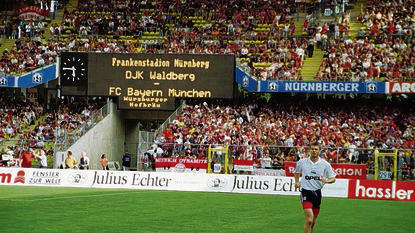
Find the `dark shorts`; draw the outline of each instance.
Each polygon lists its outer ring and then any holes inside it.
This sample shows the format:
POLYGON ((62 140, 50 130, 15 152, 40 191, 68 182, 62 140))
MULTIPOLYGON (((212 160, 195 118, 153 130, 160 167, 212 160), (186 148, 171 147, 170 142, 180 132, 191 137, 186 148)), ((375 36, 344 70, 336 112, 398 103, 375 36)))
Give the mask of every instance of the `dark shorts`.
POLYGON ((301 204, 302 202, 303 209, 319 209, 320 207, 322 194, 321 196, 321 189, 313 191, 304 189, 302 189, 301 192, 301 204))

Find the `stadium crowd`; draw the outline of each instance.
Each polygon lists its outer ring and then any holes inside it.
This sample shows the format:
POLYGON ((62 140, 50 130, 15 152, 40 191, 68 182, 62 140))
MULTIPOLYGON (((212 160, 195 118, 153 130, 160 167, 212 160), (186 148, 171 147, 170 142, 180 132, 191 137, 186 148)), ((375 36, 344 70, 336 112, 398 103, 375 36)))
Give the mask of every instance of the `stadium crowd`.
MULTIPOLYGON (((161 1, 160 5, 143 2, 138 3, 133 2, 127 7, 122 4, 118 4, 118 13, 112 16, 97 12, 115 8, 114 6, 103 4, 92 5, 80 3, 78 14, 70 14, 65 21, 65 26, 73 29, 77 34, 85 37, 89 35, 107 35, 107 31, 115 38, 131 38, 121 45, 113 42, 108 43, 101 40, 97 50, 131 52, 137 51, 151 53, 180 53, 235 54, 252 69, 252 73, 256 76, 266 78, 271 75, 277 78, 287 78, 299 79, 298 69, 301 65, 301 57, 297 59, 295 51, 297 47, 303 47, 302 41, 292 41, 286 39, 288 35, 292 35, 295 29, 293 24, 289 24, 289 15, 292 11, 294 0, 281 3, 277 1, 263 2, 236 1, 232 8, 228 7, 227 2, 218 2, 214 4, 208 1, 199 1, 169 4, 172 1, 161 1), (272 8, 268 13, 260 10, 265 8, 272 8), (272 66, 270 72, 264 72, 265 68, 272 66), (129 10, 119 12, 124 7, 129 10), (249 10, 254 8, 261 12, 249 10), (285 77, 290 73, 293 77, 285 77)), ((85 39, 80 45, 89 48, 90 42, 85 39)))
POLYGON ((157 157, 166 156, 191 156, 196 157, 205 156, 209 144, 230 146, 231 155, 235 159, 252 159, 257 161, 264 157, 268 157, 282 165, 284 161, 296 161, 306 155, 308 146, 315 141, 325 148, 323 156, 329 161, 339 163, 365 163, 373 159, 373 148, 392 149, 410 149, 401 152, 400 156, 406 160, 415 159, 415 154, 410 151, 415 149, 415 116, 412 108, 402 113, 397 106, 365 103, 343 105, 339 103, 330 103, 320 100, 314 103, 304 101, 294 104, 288 101, 262 105, 254 104, 200 104, 187 106, 181 115, 177 116, 162 134, 157 137, 150 153, 157 157))
POLYGON ((382 40, 383 37, 388 37, 392 36, 396 37, 405 38, 405 42, 408 44, 412 43, 413 36, 415 31, 415 12, 413 8, 415 2, 412 0, 405 1, 397 0, 386 1, 372 0, 368 0, 369 3, 364 12, 358 16, 358 20, 361 22, 366 35, 382 40))
POLYGON ((0 108, 0 141, 14 137, 19 134, 22 133, 22 129, 30 125, 34 124, 35 121, 42 115, 43 111, 43 106, 36 104, 22 102, 12 103, 5 102, 1 101, 0 108))
POLYGON ((241 0, 211 2, 202 0, 185 2, 166 0, 156 2, 140 1, 98 1, 80 1, 75 11, 70 12, 66 10, 61 24, 50 25, 51 38, 42 38, 42 32, 46 30, 44 22, 15 22, 8 33, 21 36, 11 51, 4 51, 0 65, 0 72, 8 74, 16 74, 29 71, 56 61, 56 56, 62 51, 110 52, 129 53, 147 53, 234 54, 239 58, 241 66, 249 69, 251 74, 261 80, 271 79, 278 80, 302 80, 300 69, 305 58, 313 55, 314 45, 326 51, 325 58, 315 79, 330 81, 369 81, 373 80, 402 81, 412 80, 415 62, 413 45, 414 21, 414 13, 411 7, 411 1, 406 1, 401 10, 398 6, 401 1, 390 1, 386 3, 371 1, 364 13, 357 18, 367 26, 356 40, 348 37, 350 14, 345 12, 339 22, 323 23, 313 22, 308 15, 302 28, 309 37, 295 37, 294 33, 296 29, 292 19, 298 8, 295 1, 272 1, 256 2, 241 0))
POLYGON ((0 73, 9 74, 19 74, 24 73, 49 64, 55 63, 57 58, 59 49, 60 49, 58 44, 50 42, 43 44, 37 41, 26 39, 22 39, 16 41, 11 51, 5 50, 2 55, 0 62, 0 73))
POLYGON ((2 123, 0 135, 0 142, 10 140, 16 142, 7 146, 2 153, 8 154, 17 157, 23 152, 34 153, 30 150, 44 151, 46 156, 53 156, 55 147, 63 147, 69 145, 74 142, 96 123, 98 119, 98 112, 104 103, 102 100, 93 98, 78 98, 71 100, 67 99, 63 100, 56 99, 54 110, 48 112, 43 105, 38 105, 31 103, 13 104, 14 102, 1 108, 0 114, 5 114, 4 120, 2 119, 2 123), (14 129, 13 134, 8 134, 8 128, 14 129), (28 105, 32 107, 19 107, 28 105))
POLYGON ((415 49, 414 45, 415 21, 415 13, 413 9, 414 1, 405 1, 395 0, 386 2, 374 0, 369 2, 369 4, 363 13, 356 18, 362 23, 362 27, 356 39, 344 37, 337 38, 328 42, 328 46, 325 54, 323 63, 318 73, 315 78, 318 80, 335 81, 370 81, 374 80, 397 81, 412 81, 414 76, 415 62, 415 49))
MULTIPOLYGON (((249 67, 252 75, 260 79, 302 80, 300 69, 304 60, 313 54, 314 45, 326 51, 323 62, 315 79, 327 81, 368 81, 375 80, 398 81, 413 81, 415 64, 414 30, 415 14, 412 1, 373 1, 358 19, 366 25, 355 39, 348 37, 350 14, 344 13, 341 23, 332 23, 304 22, 303 29, 309 37, 296 37, 293 16, 297 9, 294 0, 282 1, 259 1, 239 0, 211 2, 206 0, 188 1, 126 1, 80 0, 76 10, 72 12, 66 10, 61 24, 46 25, 43 21, 19 21, 6 23, 7 34, 12 38, 18 38, 11 51, 3 50, 0 65, 0 73, 15 74, 29 71, 54 62, 61 51, 109 52, 126 53, 147 53, 234 54, 239 58, 241 66, 249 67), (51 38, 42 38, 45 30, 49 30, 51 38)), ((401 109, 390 105, 377 105, 362 104, 344 107, 336 104, 327 104, 321 101, 314 103, 301 102, 296 104, 280 102, 273 105, 243 104, 222 105, 202 104, 188 106, 156 140, 153 151, 157 156, 172 156, 177 154, 188 156, 203 156, 208 144, 223 144, 231 146, 232 157, 257 160, 267 156, 280 165, 285 161, 295 161, 306 154, 305 148, 313 142, 319 142, 323 147, 332 148, 325 151, 326 159, 335 162, 367 162, 369 151, 376 147, 386 149, 415 149, 415 117, 413 108, 402 114, 401 109)), ((28 147, 44 147, 45 142, 57 140, 58 143, 64 144, 68 134, 76 137, 93 124, 90 117, 101 105, 97 103, 77 101, 71 104, 62 103, 32 130, 21 132, 22 126, 30 125, 45 111, 43 106, 30 106, 26 103, 6 104, 0 106, 0 139, 13 138, 19 133, 19 142, 28 147)), ((17 146, 10 149, 19 154, 17 146)), ((403 154, 406 159, 415 154, 403 154)), ((51 149, 45 153, 53 154, 51 149)))
MULTIPOLYGON (((48 56, 42 59, 47 63, 54 61, 56 55, 61 51, 135 52, 156 53, 182 53, 235 54, 241 58, 242 62, 251 68, 253 75, 263 78, 288 79, 300 80, 299 71, 307 44, 304 39, 292 39, 296 26, 292 23, 291 16, 296 10, 296 1, 275 1, 255 2, 243 0, 234 0, 230 5, 228 1, 220 1, 213 3, 205 0, 184 2, 166 0, 157 2, 137 1, 80 1, 77 10, 73 12, 66 11, 61 25, 50 25, 51 37, 48 42, 43 41, 36 44, 44 48, 40 51, 48 56)), ((0 66, 6 73, 27 71, 24 69, 10 68, 11 60, 7 55, 0 66)), ((17 45, 9 53, 27 58, 27 53, 17 45)), ((33 69, 33 62, 37 67, 43 65, 42 60, 39 65, 33 57, 29 61, 29 69, 33 69)), ((45 31, 41 25, 36 31, 45 31)), ((29 36, 33 33, 24 33, 22 37, 29 36)))
POLYGON ((316 80, 333 81, 366 81, 381 80, 381 78, 386 81, 409 81, 413 80, 415 63, 415 47, 408 46, 402 39, 389 37, 385 39, 382 43, 378 44, 371 42, 368 38, 354 39, 339 39, 329 41, 327 50, 324 56, 323 62, 315 78, 316 80))

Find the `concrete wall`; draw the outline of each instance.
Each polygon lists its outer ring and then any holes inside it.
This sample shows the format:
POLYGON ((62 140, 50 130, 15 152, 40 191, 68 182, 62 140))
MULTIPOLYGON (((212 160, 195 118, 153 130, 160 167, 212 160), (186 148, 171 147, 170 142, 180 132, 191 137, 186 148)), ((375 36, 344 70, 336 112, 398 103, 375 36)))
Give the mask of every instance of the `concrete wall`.
POLYGON ((131 168, 136 168, 137 164, 137 156, 138 138, 139 124, 138 120, 128 120, 126 119, 124 124, 126 125, 125 130, 125 149, 130 153, 131 159, 131 168))
POLYGON ((69 149, 77 160, 79 162, 81 152, 85 151, 90 160, 90 169, 101 169, 100 162, 100 156, 105 153, 107 156, 108 161, 118 161, 121 166, 122 157, 124 153, 125 129, 125 125, 120 112, 116 110, 116 104, 112 103, 109 103, 110 113, 94 127, 91 129, 74 144, 69 149))

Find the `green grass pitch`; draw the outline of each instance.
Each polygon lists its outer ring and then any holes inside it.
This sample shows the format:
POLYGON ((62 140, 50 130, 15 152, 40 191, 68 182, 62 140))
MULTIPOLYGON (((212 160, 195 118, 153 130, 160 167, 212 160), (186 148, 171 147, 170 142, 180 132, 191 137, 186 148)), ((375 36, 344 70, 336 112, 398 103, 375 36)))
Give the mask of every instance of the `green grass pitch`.
MULTIPOLYGON (((117 189, 66 188, 35 187, 0 186, 0 232, 8 233, 83 232, 96 232, 100 233, 111 232, 139 232, 143 233, 164 232, 186 232, 197 233, 201 232, 226 233, 291 233, 302 232, 303 220, 303 214, 298 196, 259 195, 243 194, 188 192, 158 191, 144 191, 117 189)), ((322 207, 314 233, 359 232, 385 232, 389 233, 414 232, 414 225, 415 203, 409 202, 362 200, 355 200, 323 197, 322 207)))

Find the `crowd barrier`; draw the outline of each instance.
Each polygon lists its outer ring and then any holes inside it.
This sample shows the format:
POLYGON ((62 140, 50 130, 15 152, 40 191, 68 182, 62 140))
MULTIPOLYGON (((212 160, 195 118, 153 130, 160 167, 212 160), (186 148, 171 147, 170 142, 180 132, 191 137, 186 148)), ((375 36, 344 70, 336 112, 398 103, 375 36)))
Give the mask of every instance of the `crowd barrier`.
MULTIPOLYGON (((268 176, 234 175, 191 173, 147 172, 121 171, 81 170, 34 169, 12 168, 0 168, 0 185, 33 186, 72 187, 107 188, 119 188, 149 190, 163 190, 238 193, 259 194, 299 195, 299 191, 294 186, 294 177, 268 176)), ((337 179, 335 183, 326 185, 322 190, 323 196, 328 197, 387 200, 406 201, 415 201, 415 182, 385 181, 337 179)))

